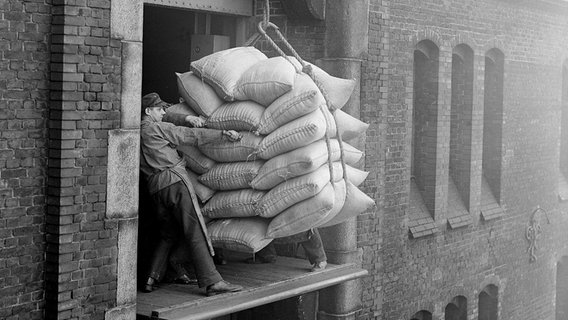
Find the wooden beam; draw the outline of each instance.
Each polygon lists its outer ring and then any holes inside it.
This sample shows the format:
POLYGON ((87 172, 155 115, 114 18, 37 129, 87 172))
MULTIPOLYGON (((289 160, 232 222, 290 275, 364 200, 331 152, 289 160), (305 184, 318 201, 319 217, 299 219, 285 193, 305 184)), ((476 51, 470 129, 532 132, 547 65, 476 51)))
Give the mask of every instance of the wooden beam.
POLYGON ((150 4, 160 6, 165 6, 169 7, 190 9, 194 10, 210 12, 230 14, 245 16, 253 16, 253 4, 252 0, 143 0, 145 4, 150 4))

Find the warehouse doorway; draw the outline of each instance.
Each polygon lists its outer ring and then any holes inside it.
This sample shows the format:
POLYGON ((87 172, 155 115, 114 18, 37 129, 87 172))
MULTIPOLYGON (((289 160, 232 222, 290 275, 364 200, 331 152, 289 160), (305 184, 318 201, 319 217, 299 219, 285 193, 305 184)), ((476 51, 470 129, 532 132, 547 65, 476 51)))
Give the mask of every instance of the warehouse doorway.
MULTIPOLYGON (((152 92, 158 93, 163 100, 170 103, 178 103, 180 98, 178 93, 176 73, 184 73, 190 71, 190 63, 214 52, 237 46, 244 42, 246 17, 216 12, 197 10, 193 7, 200 6, 199 1, 183 3, 186 7, 175 7, 167 4, 175 4, 180 1, 160 1, 161 5, 152 2, 157 1, 145 1, 143 13, 142 91, 142 95, 152 92)), ((158 241, 154 227, 158 221, 154 221, 153 207, 142 176, 140 180, 139 197, 138 277, 140 281, 146 280, 153 248, 158 241)), ((225 9, 234 10, 230 7, 225 9)))
POLYGON ((217 51, 237 46, 243 42, 244 32, 243 19, 237 16, 226 15, 180 8, 176 8, 146 4, 144 6, 142 94, 157 92, 166 101, 173 103, 178 102, 179 96, 177 92, 176 78, 175 73, 183 73, 189 71, 190 63, 204 56, 217 51))

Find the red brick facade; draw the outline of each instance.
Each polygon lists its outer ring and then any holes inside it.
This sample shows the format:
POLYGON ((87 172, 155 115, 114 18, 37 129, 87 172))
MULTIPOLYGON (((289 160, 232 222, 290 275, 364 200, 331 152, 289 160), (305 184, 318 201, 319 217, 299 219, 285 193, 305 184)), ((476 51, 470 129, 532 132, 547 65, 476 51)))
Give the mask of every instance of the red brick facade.
MULTIPOLYGON (((378 210, 360 215, 357 220, 357 245, 362 251, 362 265, 370 274, 362 283, 362 307, 356 319, 428 319, 441 319, 452 313, 457 320, 464 309, 468 319, 482 319, 496 296, 498 319, 553 319, 567 307, 557 303, 558 297, 567 297, 568 282, 558 276, 567 274, 568 238, 568 203, 560 201, 566 166, 559 161, 565 159, 568 105, 568 6, 561 0, 525 1, 499 0, 389 1, 369 0, 368 21, 368 47, 365 53, 352 59, 362 59, 360 119, 370 124, 365 141, 365 170, 371 172, 362 189, 376 200, 378 210), (415 110, 422 98, 417 93, 425 82, 416 77, 415 61, 421 40, 437 49, 435 95, 430 114, 415 110), (417 194, 411 189, 412 153, 418 150, 425 156, 415 163, 423 170, 417 194), (419 149, 413 149, 413 132, 431 125, 419 149), (495 88, 500 70, 493 65, 502 52, 502 100, 495 88), (526 228, 540 226, 534 252, 526 228), (426 211, 415 212, 415 198, 424 200, 426 211)), ((105 319, 105 312, 117 306, 118 253, 120 221, 107 216, 107 158, 110 131, 121 128, 121 96, 125 43, 111 36, 111 0, 10 0, 0 3, 0 251, 0 319, 105 319)), ((272 18, 304 60, 314 61, 325 56, 326 21, 289 19, 279 1, 271 1, 272 18)), ((258 46, 267 53, 274 54, 264 41, 258 46)), ((256 22, 260 18, 262 1, 258 1, 256 22)))

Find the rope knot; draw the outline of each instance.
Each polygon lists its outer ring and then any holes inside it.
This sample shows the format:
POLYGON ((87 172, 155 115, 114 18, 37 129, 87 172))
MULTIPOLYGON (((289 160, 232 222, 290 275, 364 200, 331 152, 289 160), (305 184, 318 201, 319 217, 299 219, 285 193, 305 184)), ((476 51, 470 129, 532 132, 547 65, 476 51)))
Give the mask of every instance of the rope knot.
POLYGON ((302 69, 302 73, 303 72, 309 75, 313 74, 313 70, 311 65, 309 64, 305 64, 302 69))

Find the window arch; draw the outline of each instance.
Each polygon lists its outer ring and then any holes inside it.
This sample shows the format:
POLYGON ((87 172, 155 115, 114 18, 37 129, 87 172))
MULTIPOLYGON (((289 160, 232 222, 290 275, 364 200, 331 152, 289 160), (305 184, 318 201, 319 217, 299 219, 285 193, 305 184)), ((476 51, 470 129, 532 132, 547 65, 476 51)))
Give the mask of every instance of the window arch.
POLYGON ((452 56, 451 89, 450 132, 450 152, 448 182, 448 222, 452 228, 465 225, 472 220, 469 216, 470 202, 471 171, 472 159, 471 153, 472 147, 473 93, 474 69, 474 54, 472 49, 463 43, 454 48, 452 56))
POLYGON ((501 169, 502 147, 503 100, 504 62, 504 54, 499 50, 495 48, 488 51, 485 57, 484 106, 483 154, 482 171, 492 193, 498 203, 500 203, 501 193, 501 169))
POLYGON ((445 307, 445 320, 467 320, 467 299, 463 296, 457 296, 445 307))
POLYGON ((436 180, 438 175, 436 163, 437 157, 438 105, 439 69, 439 49, 431 40, 423 40, 417 44, 414 51, 413 76, 413 106, 411 154, 411 169, 409 215, 410 219, 409 228, 411 235, 415 238, 433 234, 437 231, 437 226, 434 220, 436 208, 436 180))
POLYGON ((435 194, 436 162, 437 125, 438 111, 438 89, 439 49, 434 43, 428 40, 422 40, 416 47, 414 54, 414 93, 413 100, 414 104, 413 115, 412 175, 418 188, 422 194, 423 200, 429 212, 433 214, 434 210, 435 194))
POLYGON ((432 316, 431 312, 425 310, 421 310, 413 315, 410 319, 411 320, 432 320, 432 316))
POLYGON ((486 53, 485 60, 484 99, 483 138, 482 161, 481 212, 483 220, 491 220, 502 216, 504 212, 500 205, 501 199, 502 147, 503 109, 504 65, 504 55, 499 49, 493 48, 486 53))
POLYGON ((479 295, 478 306, 478 320, 498 320, 498 287, 492 284, 487 286, 481 291, 479 295))

